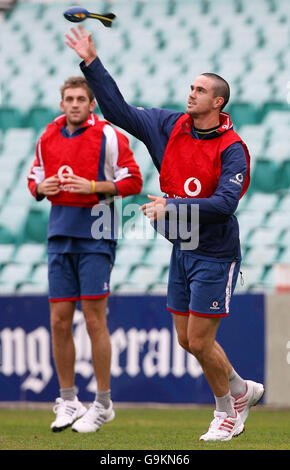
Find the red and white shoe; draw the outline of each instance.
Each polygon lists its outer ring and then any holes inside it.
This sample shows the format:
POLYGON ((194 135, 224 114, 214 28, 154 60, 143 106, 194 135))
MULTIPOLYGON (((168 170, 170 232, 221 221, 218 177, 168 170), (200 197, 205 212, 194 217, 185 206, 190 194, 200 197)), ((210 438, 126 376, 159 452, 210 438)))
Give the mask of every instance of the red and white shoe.
POLYGON ((264 393, 264 388, 263 384, 257 383, 250 380, 245 380, 247 386, 245 394, 239 397, 234 397, 234 408, 240 415, 244 424, 249 414, 250 407, 255 406, 259 402, 262 397, 264 393))
POLYGON ((228 416, 226 412, 222 412, 214 411, 214 418, 210 425, 208 432, 204 434, 200 437, 200 441, 227 441, 240 434, 244 431, 244 425, 239 414, 237 411, 235 417, 228 416))

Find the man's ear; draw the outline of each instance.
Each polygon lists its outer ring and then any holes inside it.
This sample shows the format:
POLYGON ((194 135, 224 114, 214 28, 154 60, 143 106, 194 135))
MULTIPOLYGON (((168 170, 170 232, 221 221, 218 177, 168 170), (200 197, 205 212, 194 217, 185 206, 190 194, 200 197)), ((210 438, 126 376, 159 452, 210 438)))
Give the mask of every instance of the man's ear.
POLYGON ((93 112, 96 106, 96 101, 94 100, 93 99, 90 103, 90 109, 89 107, 91 113, 92 112, 93 112))
POLYGON ((216 97, 215 101, 214 106, 215 109, 220 108, 223 106, 224 102, 224 98, 222 97, 216 97))
POLYGON ((61 110, 64 112, 64 110, 63 101, 60 101, 59 105, 61 110))

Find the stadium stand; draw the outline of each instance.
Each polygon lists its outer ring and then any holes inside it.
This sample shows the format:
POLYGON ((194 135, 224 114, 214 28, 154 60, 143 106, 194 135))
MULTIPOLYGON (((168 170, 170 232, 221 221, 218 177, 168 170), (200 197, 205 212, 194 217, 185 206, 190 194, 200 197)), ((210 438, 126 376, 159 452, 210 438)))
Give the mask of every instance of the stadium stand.
MULTIPOLYGON (((245 286, 237 285, 237 291, 266 291, 274 289, 273 266, 277 263, 290 264, 290 133, 290 15, 289 0, 187 0, 102 0, 98 2, 98 11, 113 11, 118 18, 110 30, 88 21, 85 26, 93 32, 101 58, 118 83, 126 99, 137 106, 161 106, 184 110, 190 83, 197 74, 207 71, 216 72, 228 80, 231 86, 231 101, 226 110, 230 113, 236 129, 247 143, 252 156, 252 180, 250 189, 237 210, 244 258, 242 268, 245 286)), ((26 187, 26 176, 34 156, 35 143, 44 126, 58 114, 59 88, 67 76, 79 74, 78 57, 64 45, 64 34, 71 26, 63 17, 62 13, 70 2, 42 1, 20 1, 4 13, 0 27, 0 294, 47 292, 45 241, 49 207, 47 200, 40 203, 33 201, 26 187)), ((120 240, 111 286, 112 292, 166 292, 170 246, 139 216, 136 220, 136 226, 120 240), (144 237, 144 226, 148 236, 144 237)), ((145 202, 147 193, 160 194, 158 175, 143 144, 128 135, 144 178, 144 185, 141 196, 128 199, 128 203, 145 202)), ((80 2, 89 10, 95 10, 95 2, 80 2)))

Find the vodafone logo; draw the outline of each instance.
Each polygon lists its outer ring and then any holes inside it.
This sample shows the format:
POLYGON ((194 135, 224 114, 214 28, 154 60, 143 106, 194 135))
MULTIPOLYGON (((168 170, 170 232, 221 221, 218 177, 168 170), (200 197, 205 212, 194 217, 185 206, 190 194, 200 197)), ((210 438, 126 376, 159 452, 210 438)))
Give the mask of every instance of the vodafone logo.
POLYGON ((236 184, 240 186, 242 186, 242 185, 244 178, 242 173, 239 173, 235 175, 235 178, 230 178, 230 180, 229 181, 236 184))
POLYGON ((59 168, 58 173, 57 173, 60 180, 62 183, 64 180, 63 176, 65 173, 66 177, 68 175, 73 175, 73 171, 72 168, 67 165, 64 165, 59 168))
MULTIPOLYGON (((73 171, 72 168, 67 165, 64 165, 59 168, 58 173, 57 172, 60 182, 65 182, 64 176, 73 175, 73 171)), ((64 191, 69 191, 69 186, 67 185, 60 185, 59 188, 64 191)))
POLYGON ((218 310, 220 309, 219 305, 217 301, 213 301, 212 304, 213 305, 209 308, 214 310, 218 310))
POLYGON ((237 175, 236 173, 236 180, 240 183, 242 183, 244 178, 243 179, 243 174, 242 173, 238 173, 237 175))
POLYGON ((195 177, 191 177, 187 179, 184 184, 184 190, 186 194, 192 197, 194 197, 198 195, 201 191, 201 185, 200 181, 196 178, 195 177), (195 183, 196 188, 194 191, 190 190, 189 187, 190 183, 193 188, 195 183))

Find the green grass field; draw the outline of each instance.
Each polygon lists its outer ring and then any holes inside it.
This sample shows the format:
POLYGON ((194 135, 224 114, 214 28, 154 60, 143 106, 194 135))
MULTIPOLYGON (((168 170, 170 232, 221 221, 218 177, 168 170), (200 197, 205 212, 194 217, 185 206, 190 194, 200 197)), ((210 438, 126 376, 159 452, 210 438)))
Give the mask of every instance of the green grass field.
POLYGON ((60 433, 52 433, 49 426, 54 417, 52 410, 46 409, 0 409, 0 450, 7 450, 170 450, 290 450, 290 410, 277 411, 265 409, 261 406, 252 410, 246 423, 246 429, 244 433, 228 442, 220 443, 211 443, 199 442, 199 436, 207 430, 212 417, 213 410, 209 408, 180 409, 124 408, 116 408, 116 418, 112 423, 103 426, 98 433, 90 434, 79 434, 72 432, 70 428, 60 433))

